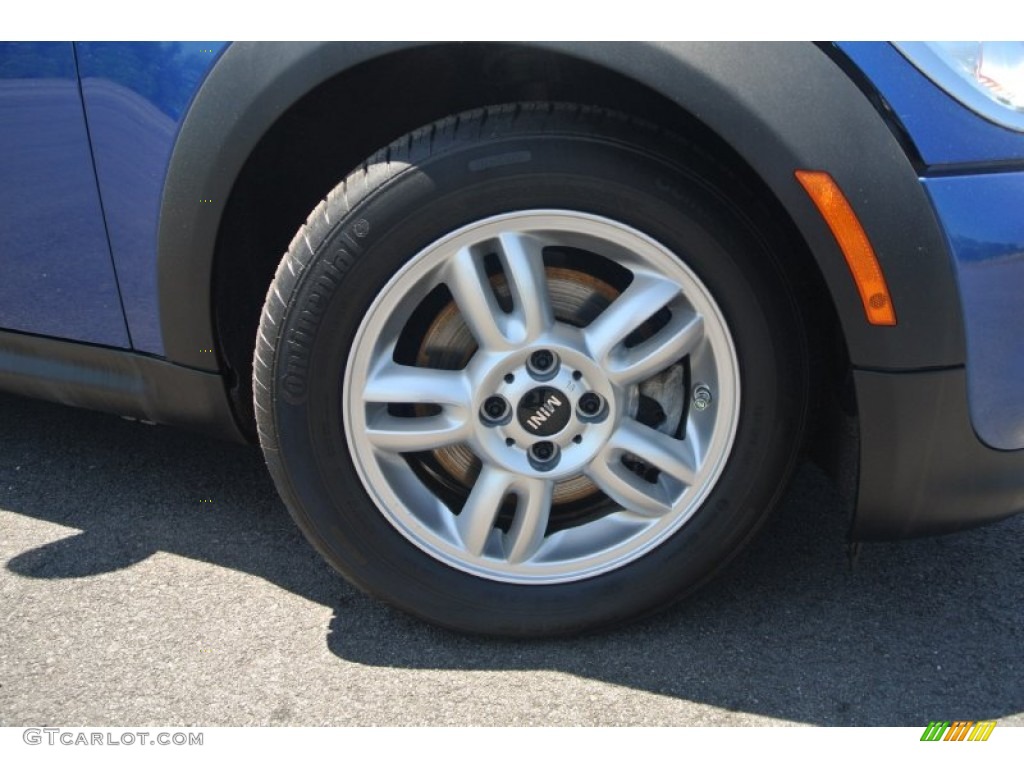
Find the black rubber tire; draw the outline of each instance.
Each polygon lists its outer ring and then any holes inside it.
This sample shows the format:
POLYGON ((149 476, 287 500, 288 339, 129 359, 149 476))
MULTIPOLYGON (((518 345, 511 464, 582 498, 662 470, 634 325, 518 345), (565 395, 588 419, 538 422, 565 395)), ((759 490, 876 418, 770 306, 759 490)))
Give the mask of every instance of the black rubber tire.
POLYGON ((777 501, 794 466, 806 422, 808 387, 806 343, 797 308, 760 219, 759 207, 734 176, 680 138, 620 114, 601 109, 555 104, 518 104, 481 109, 445 119, 406 136, 371 157, 327 196, 296 234, 268 292, 255 350, 254 395, 260 441, 279 492, 303 532, 327 561, 358 587, 430 622, 463 631, 510 636, 565 634, 621 622, 656 610, 695 589, 737 553, 777 501), (543 586, 510 584, 475 577, 433 559, 396 532, 367 495, 349 457, 342 422, 340 389, 351 341, 374 296, 408 259, 444 234, 484 217, 532 207, 580 210, 625 222, 680 254, 717 300, 735 342, 744 385, 736 439, 727 465, 702 508, 662 545, 619 569, 582 581, 543 586))

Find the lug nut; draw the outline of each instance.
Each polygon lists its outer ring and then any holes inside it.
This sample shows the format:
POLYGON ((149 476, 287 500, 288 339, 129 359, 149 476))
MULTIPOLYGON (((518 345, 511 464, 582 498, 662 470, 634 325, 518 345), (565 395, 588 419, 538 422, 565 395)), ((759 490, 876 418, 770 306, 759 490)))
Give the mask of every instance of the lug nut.
POLYGON ((536 370, 541 371, 549 369, 553 364, 554 358, 551 352, 547 350, 540 350, 531 354, 531 363, 536 370))
POLYGON ((548 470, 554 467, 558 462, 560 456, 558 448, 552 442, 546 441, 539 441, 530 447, 528 455, 531 464, 535 469, 542 470, 548 470))
POLYGON ((604 398, 599 394, 595 392, 587 392, 581 395, 577 403, 577 415, 580 420, 586 422, 598 422, 604 420, 608 412, 607 404, 604 398))
POLYGON ((712 401, 712 395, 710 389, 705 385, 701 384, 694 388, 692 399, 694 408, 699 411, 706 410, 710 405, 712 401))
POLYGON ((481 408, 481 418, 487 424, 492 426, 500 423, 506 420, 510 412, 510 407, 506 399, 497 395, 487 397, 481 408))
POLYGON ((601 408, 601 396, 593 392, 588 392, 579 397, 578 405, 581 412, 585 415, 592 416, 598 413, 601 408))
POLYGON ((558 363, 558 359, 555 353, 549 350, 542 349, 536 351, 531 354, 527 362, 527 368, 532 377, 538 380, 543 381, 550 379, 555 375, 558 363))

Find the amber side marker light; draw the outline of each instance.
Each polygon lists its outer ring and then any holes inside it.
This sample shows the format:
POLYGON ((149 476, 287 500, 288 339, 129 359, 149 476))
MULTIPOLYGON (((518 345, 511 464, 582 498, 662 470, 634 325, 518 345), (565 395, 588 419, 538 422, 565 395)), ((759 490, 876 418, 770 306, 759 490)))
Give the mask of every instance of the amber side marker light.
POLYGON ((886 326, 895 326, 897 322, 891 298, 883 272, 864 230, 843 193, 828 172, 796 170, 795 175, 812 200, 832 232, 842 251, 860 295, 868 322, 873 325, 886 326))

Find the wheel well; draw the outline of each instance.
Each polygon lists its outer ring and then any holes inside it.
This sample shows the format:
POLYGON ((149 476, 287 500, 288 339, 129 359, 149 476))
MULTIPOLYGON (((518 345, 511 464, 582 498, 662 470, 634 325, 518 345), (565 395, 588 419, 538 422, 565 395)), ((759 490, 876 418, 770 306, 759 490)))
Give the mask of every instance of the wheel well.
MULTIPOLYGON (((727 144, 681 107, 642 83, 581 59, 534 47, 498 44, 441 44, 403 50, 376 58, 344 71, 298 99, 271 127, 253 150, 236 179, 219 228, 213 267, 212 295, 216 340, 236 418, 251 437, 255 436, 251 386, 252 357, 261 308, 273 274, 297 229, 328 191, 375 150, 418 127, 448 115, 476 107, 520 101, 558 101, 602 106, 630 114, 686 136, 734 173, 740 183, 759 198, 759 227, 772 239, 770 245, 788 276, 805 320, 812 363, 812 392, 841 392, 850 365, 835 309, 819 268, 789 215, 763 182, 727 144)), ((834 405, 825 400, 814 405, 820 424, 832 424, 834 405)))

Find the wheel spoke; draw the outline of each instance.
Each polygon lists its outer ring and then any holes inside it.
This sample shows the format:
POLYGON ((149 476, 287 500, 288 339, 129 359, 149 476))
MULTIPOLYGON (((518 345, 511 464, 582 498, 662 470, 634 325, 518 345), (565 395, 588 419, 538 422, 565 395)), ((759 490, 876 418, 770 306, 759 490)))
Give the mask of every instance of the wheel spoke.
POLYGON ((492 531, 503 501, 516 479, 515 475, 485 463, 456 521, 456 527, 466 550, 474 557, 480 557, 492 531))
POLYGON ((627 469, 620 461, 621 451, 606 450, 592 461, 585 470, 586 475, 615 502, 627 510, 645 517, 659 517, 671 512, 671 506, 667 499, 667 494, 662 485, 648 482, 627 469))
POLYGON ((449 266, 446 282, 463 319, 480 347, 495 350, 503 350, 511 347, 499 323, 499 319, 505 315, 499 306, 483 264, 483 260, 475 256, 470 248, 462 248, 454 255, 449 266))
POLYGON ((381 404, 369 406, 367 416, 367 438, 380 450, 403 453, 431 450, 465 440, 470 434, 469 416, 471 399, 470 384, 463 372, 402 365, 392 362, 388 353, 386 362, 376 368, 369 377, 363 389, 364 403, 381 404), (441 406, 441 413, 428 416, 393 416, 382 404, 431 404, 441 406))
POLYGON ((363 392, 363 401, 377 403, 409 403, 459 406, 468 410, 471 402, 471 388, 464 371, 452 371, 403 365, 392 362, 390 360, 376 368, 369 377, 363 392))
POLYGON ((626 419, 610 437, 609 445, 624 452, 630 453, 681 483, 688 486, 694 484, 697 468, 691 445, 685 441, 677 440, 653 428, 631 419, 626 419))
POLYGON ((401 264, 360 325, 343 382, 345 438, 367 492, 390 523, 430 557, 480 581, 527 585, 562 584, 603 574, 647 555, 699 511, 727 465, 738 419, 739 369, 731 335, 714 297, 674 255, 626 225, 588 213, 539 209, 491 216, 449 232, 401 264), (552 435, 518 414, 536 399, 567 423, 551 422, 552 435), (685 416, 686 436, 681 441, 646 424, 654 402, 664 413, 664 422, 675 425, 685 416), (414 361, 443 351, 447 359, 469 360, 463 371, 419 367, 414 361), (576 510, 579 494, 598 493, 610 508, 585 517, 576 510), (632 277, 620 294, 608 287, 618 273, 632 277), (462 508, 451 497, 454 482, 465 488, 462 508), (568 414, 557 409, 550 395, 570 403, 568 414), (556 266, 544 267, 548 252, 560 251, 556 266), (395 361, 398 340, 411 355, 395 361), (604 399, 594 414, 587 393, 604 399), (687 415, 688 384, 697 403, 687 415), (709 401, 697 387, 706 386, 713 396, 709 401))
POLYGON ((551 507, 553 491, 553 481, 536 478, 521 479, 515 489, 517 496, 517 504, 514 521, 506 537, 506 555, 509 562, 515 564, 524 562, 535 554, 543 542, 551 507))
POLYGON ((367 419, 366 438, 377 448, 384 451, 396 453, 406 453, 432 450, 465 441, 471 433, 470 425, 464 411, 462 416, 446 411, 433 416, 417 417, 394 417, 382 409, 367 419))
POLYGON ((617 348, 630 334, 680 293, 680 288, 676 283, 657 276, 645 273, 636 273, 632 282, 584 331, 586 342, 593 357, 602 365, 610 368, 611 359, 617 348))
POLYGON ((553 324, 553 314, 547 288, 541 244, 532 237, 518 233, 504 233, 497 238, 500 246, 500 259, 508 282, 513 304, 513 315, 521 327, 513 334, 515 343, 525 343, 535 339, 553 324))
POLYGON ((608 367, 610 378, 620 385, 628 385, 642 381, 664 370, 687 354, 691 354, 704 339, 704 322, 701 316, 691 313, 676 312, 666 326, 658 331, 653 337, 632 348, 624 350, 620 356, 613 355, 608 367))

